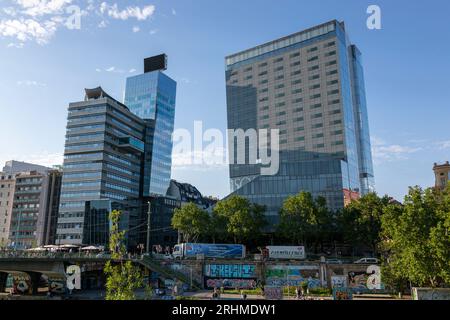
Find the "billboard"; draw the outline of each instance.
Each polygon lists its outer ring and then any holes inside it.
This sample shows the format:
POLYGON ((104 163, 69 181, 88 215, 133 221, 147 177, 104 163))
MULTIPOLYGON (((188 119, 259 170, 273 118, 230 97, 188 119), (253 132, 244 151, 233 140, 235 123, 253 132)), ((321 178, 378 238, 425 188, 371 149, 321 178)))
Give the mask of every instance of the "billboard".
POLYGON ((269 258, 274 259, 305 259, 305 247, 303 246, 267 246, 266 248, 268 249, 269 253, 269 258))

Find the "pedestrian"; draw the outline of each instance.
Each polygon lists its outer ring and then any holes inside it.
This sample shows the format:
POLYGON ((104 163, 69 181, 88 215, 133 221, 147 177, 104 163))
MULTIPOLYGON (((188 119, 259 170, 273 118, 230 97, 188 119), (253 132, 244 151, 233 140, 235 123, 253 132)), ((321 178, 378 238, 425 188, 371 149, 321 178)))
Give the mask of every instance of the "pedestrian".
POLYGON ((296 299, 299 300, 300 298, 300 290, 297 286, 295 289, 296 297, 296 299))

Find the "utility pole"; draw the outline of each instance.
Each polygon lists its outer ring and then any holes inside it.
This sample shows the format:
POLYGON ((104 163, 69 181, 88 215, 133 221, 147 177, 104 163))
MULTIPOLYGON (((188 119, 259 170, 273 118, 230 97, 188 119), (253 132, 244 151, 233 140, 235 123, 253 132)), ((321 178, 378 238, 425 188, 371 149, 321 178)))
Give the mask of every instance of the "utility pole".
POLYGON ((148 201, 148 213, 147 230, 147 242, 146 253, 149 254, 150 254, 150 241, 151 223, 151 203, 152 202, 148 201))

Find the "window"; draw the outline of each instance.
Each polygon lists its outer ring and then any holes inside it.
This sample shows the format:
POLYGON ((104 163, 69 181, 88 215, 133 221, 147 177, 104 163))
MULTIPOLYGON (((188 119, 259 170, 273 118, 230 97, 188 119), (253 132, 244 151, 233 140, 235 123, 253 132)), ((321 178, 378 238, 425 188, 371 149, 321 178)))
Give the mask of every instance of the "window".
POLYGON ((283 121, 276 122, 278 123, 275 125, 279 126, 287 124, 285 123, 287 122, 283 120, 283 121))
POLYGON ((300 56, 300 52, 297 52, 292 54, 291 53, 290 58, 292 58, 299 57, 300 56))
POLYGON ((291 67, 299 66, 301 63, 300 61, 296 61, 296 62, 291 63, 291 67))
POLYGON ((260 68, 265 67, 269 64, 266 62, 264 63, 259 64, 259 66, 260 68))
POLYGON ((339 109, 335 110, 333 110, 329 112, 330 115, 334 115, 342 113, 341 112, 341 110, 339 109))
POLYGON ((282 66, 278 66, 280 67, 275 68, 274 72, 275 70, 275 72, 283 70, 285 68, 282 66))
POLYGON ((314 52, 318 50, 318 47, 313 47, 311 48, 310 48, 306 51, 309 53, 314 52))
POLYGON ((327 57, 331 56, 336 55, 336 51, 334 51, 336 50, 325 53, 325 57, 327 57))
POLYGON ((259 93, 267 93, 268 92, 268 88, 264 88, 264 89, 259 90, 259 93))
POLYGON ((298 71, 291 72, 291 76, 293 76, 300 75, 301 74, 301 70, 296 70, 298 71))
POLYGON ((340 120, 333 120, 335 121, 331 121, 330 124, 331 125, 337 125, 342 123, 342 121, 340 120))
POLYGON ((333 70, 326 73, 327 77, 328 76, 337 74, 339 72, 337 70, 333 70))
POLYGON ((329 81, 327 82, 327 86, 329 86, 333 85, 338 84, 338 80, 337 79, 335 80, 329 81))
POLYGON ((310 99, 316 99, 321 97, 321 96, 320 92, 319 94, 312 95, 311 94, 310 99))
POLYGON ((323 124, 321 123, 319 123, 312 126, 313 129, 322 128, 323 126, 323 124))
POLYGON ((315 56, 310 58, 306 61, 310 62, 318 60, 318 56, 315 56))
POLYGON ((259 73, 259 76, 263 76, 268 74, 268 72, 266 71, 259 73))
POLYGON ((267 84, 268 82, 268 80, 266 79, 259 82, 260 85, 264 84, 267 84))
POLYGON ((281 57, 279 58, 274 60, 273 62, 275 63, 283 61, 283 57, 281 57))
POLYGON ((303 137, 298 137, 294 140, 297 141, 305 141, 305 137, 301 136, 303 137))
POLYGON ((293 86, 299 84, 303 83, 302 82, 301 79, 297 79, 299 80, 292 81, 291 85, 293 86))
POLYGON ((337 63, 337 61, 335 60, 328 62, 324 65, 328 67, 329 66, 336 65, 337 63))
POLYGON ((274 106, 276 107, 279 108, 277 107, 281 107, 285 106, 285 102, 281 102, 279 103, 278 103, 274 106))
POLYGON ((320 103, 316 104, 310 106, 311 111, 312 109, 316 109, 322 107, 322 104, 320 103))
POLYGON ((331 135, 339 135, 343 134, 343 130, 338 130, 331 132, 331 135))
POLYGON ((324 136, 324 134, 322 133, 317 133, 319 134, 315 134, 311 137, 316 138, 323 138, 324 136))
POLYGON ((285 113, 287 112, 283 111, 276 114, 278 116, 283 116, 287 114, 285 113))
POLYGON ((324 144, 322 143, 320 144, 318 144, 314 145, 314 148, 324 148, 324 144))
POLYGON ((308 70, 309 71, 314 71, 319 69, 319 65, 314 65, 316 66, 309 67, 308 70))
POLYGON ((297 118, 293 121, 300 122, 304 121, 304 117, 299 117, 297 118))
POLYGON ((315 119, 320 118, 322 117, 322 113, 316 113, 318 114, 311 115, 311 119, 315 119))
POLYGON ((302 89, 300 88, 301 89, 296 89, 292 91, 292 94, 297 94, 302 93, 302 89))
POLYGON ((323 46, 326 47, 324 48, 334 46, 335 45, 335 41, 331 41, 333 42, 329 42, 323 46))
POLYGON ((284 84, 280 84, 276 86, 275 85, 275 89, 281 89, 285 87, 285 85, 284 84))
POLYGON ((281 94, 278 94, 274 97, 276 98, 280 98, 285 96, 285 94, 283 93, 279 93, 281 94))
POLYGON ((275 80, 280 80, 284 79, 284 75, 280 75, 276 77, 275 76, 275 80))
POLYGON ((320 78, 320 75, 318 74, 316 75, 310 76, 309 79, 310 81, 315 80, 320 78))
POLYGON ((332 146, 336 146, 343 145, 343 141, 336 141, 331 143, 332 146))
POLYGON ((338 94, 339 93, 339 89, 334 90, 328 91, 327 95, 328 94, 329 95, 338 94))
POLYGON ((309 90, 319 89, 320 88, 320 84, 314 84, 316 85, 311 85, 309 88, 309 90))

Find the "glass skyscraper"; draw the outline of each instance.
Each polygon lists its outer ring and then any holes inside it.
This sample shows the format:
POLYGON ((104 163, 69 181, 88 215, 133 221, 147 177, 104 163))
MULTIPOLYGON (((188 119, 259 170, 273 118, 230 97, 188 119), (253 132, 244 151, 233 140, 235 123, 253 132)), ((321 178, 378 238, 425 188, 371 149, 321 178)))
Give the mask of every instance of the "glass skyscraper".
POLYGON ((176 82, 162 72, 165 69, 167 57, 162 55, 146 59, 145 64, 145 73, 143 74, 127 78, 124 104, 125 103, 133 113, 146 121, 148 130, 152 139, 145 139, 144 185, 143 196, 157 195, 165 195, 170 183, 172 159, 171 160, 173 146, 172 137, 174 126, 176 94, 176 82), (154 59, 160 62, 155 64, 154 59))
MULTIPOLYGON (((309 191, 315 196, 323 196, 332 210, 340 209, 351 200, 374 190, 374 180, 361 53, 348 39, 343 22, 333 21, 326 23, 226 57, 226 72, 228 129, 258 129, 279 129, 280 169, 276 175, 262 175, 260 162, 241 164, 230 163, 230 179, 232 193, 247 197, 250 201, 266 206, 268 219, 273 224, 277 223, 278 213, 284 200, 289 196, 302 191, 309 191)), ((248 154, 249 148, 247 144, 245 149, 248 154)))

